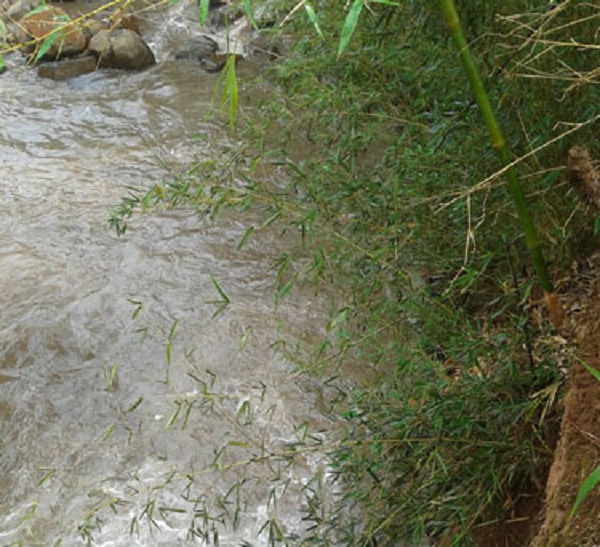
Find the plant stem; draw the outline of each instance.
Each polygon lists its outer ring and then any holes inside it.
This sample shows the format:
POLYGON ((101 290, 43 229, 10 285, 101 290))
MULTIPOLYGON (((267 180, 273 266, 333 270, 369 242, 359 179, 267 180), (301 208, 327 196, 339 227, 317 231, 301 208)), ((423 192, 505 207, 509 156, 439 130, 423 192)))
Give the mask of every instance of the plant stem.
MULTIPOLYGON (((481 79, 465 38, 453 0, 440 0, 440 5, 452 38, 459 52, 461 62, 469 80, 482 116, 491 137, 492 145, 504 166, 510 165, 510 154, 488 98, 485 88, 481 79)), ((506 169, 509 191, 514 202, 525 238, 526 244, 531 256, 541 287, 547 296, 554 293, 554 288, 548 274, 546 266, 533 221, 527 205, 519 179, 513 167, 506 169)))

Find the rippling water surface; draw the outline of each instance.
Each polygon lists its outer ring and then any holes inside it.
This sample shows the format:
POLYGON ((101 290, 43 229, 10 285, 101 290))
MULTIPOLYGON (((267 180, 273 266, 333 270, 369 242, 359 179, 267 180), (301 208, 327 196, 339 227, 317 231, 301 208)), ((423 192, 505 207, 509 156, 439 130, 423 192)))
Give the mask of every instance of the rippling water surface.
MULTIPOLYGON (((252 218, 227 215, 213 222, 183 210, 155 213, 135 222, 123 239, 107 230, 107 211, 132 187, 147 187, 164 176, 158 158, 180 168, 194 157, 213 153, 231 141, 225 126, 204 116, 209 107, 216 77, 190 65, 165 61, 142 73, 97 72, 65 83, 42 80, 10 58, 11 70, 0 78, 0 167, 2 186, 0 217, 0 544, 47 545, 80 545, 89 537, 104 545, 185 545, 194 543, 190 531, 218 533, 221 545, 266 544, 268 527, 259 536, 259 529, 274 516, 288 534, 301 531, 300 495, 284 497, 279 504, 267 503, 274 473, 294 491, 321 466, 318 454, 303 457, 292 469, 274 461, 269 471, 259 460, 265 449, 294 437, 293 429, 305 422, 327 429, 328 422, 314 410, 314 395, 268 347, 279 338, 316 335, 324 315, 322 305, 309 296, 298 296, 274 310, 272 261, 280 240, 268 233, 250 241, 242 252, 235 248, 252 218), (210 276, 215 277, 231 299, 231 305, 214 319, 211 301, 217 298, 210 276), (205 133, 214 147, 200 147, 191 137, 205 133), (175 321, 170 362, 165 348, 175 321), (141 312, 133 319, 137 301, 142 303, 141 312), (223 471, 212 471, 215 461, 223 471)), ((148 37, 160 60, 167 57, 165 49, 181 27, 181 18, 164 14, 148 37)))

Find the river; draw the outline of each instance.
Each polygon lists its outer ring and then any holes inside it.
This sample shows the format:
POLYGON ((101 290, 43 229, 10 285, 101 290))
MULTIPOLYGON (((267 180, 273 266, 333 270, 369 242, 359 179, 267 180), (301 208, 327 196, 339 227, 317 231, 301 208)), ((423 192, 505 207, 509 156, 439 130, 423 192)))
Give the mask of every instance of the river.
MULTIPOLYGON (((312 381, 298 377, 272 347, 278 340, 315 339, 324 336, 327 302, 308 291, 297 292, 275 307, 273 264, 283 240, 277 232, 264 232, 250 239, 241 251, 236 247, 248 226, 261 220, 254 214, 227 213, 213 221, 184 208, 151 213, 135 220, 121 238, 107 228, 108 211, 133 187, 146 188, 167 176, 163 164, 182 171, 191 160, 215 159, 237 140, 222 117, 208 116, 217 77, 189 64, 166 60, 174 37, 196 29, 178 6, 152 14, 146 36, 160 63, 141 73, 97 72, 64 83, 41 79, 14 57, 7 57, 8 70, 0 79, 0 167, 3 188, 0 217, 0 545, 180 545, 217 543, 221 545, 267 545, 281 533, 293 544, 307 529, 305 495, 322 495, 314 484, 326 483, 325 456, 317 450, 291 457, 287 443, 304 438, 307 428, 326 443, 333 423, 315 409, 318 390, 312 381), (212 278, 217 281, 232 302, 217 316, 211 301, 219 299, 212 278)), ((240 69, 240 79, 252 76, 251 63, 240 69)))

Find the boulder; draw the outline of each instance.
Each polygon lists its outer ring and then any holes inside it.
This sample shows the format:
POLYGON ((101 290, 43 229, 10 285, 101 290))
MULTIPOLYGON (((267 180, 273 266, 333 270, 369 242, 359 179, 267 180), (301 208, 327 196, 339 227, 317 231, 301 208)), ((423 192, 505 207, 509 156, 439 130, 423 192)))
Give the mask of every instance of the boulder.
POLYGON ((206 72, 213 73, 220 72, 225 66, 229 58, 233 57, 235 64, 244 59, 243 55, 237 54, 217 53, 200 59, 200 64, 206 72))
POLYGON ((126 12, 121 9, 117 11, 110 15, 107 22, 110 29, 114 29, 119 28, 123 28, 131 30, 141 36, 140 25, 137 16, 133 13, 126 12))
POLYGON ((88 47, 89 51, 98 59, 99 66, 105 68, 115 68, 127 70, 138 70, 146 68, 156 63, 154 55, 149 47, 136 32, 129 29, 121 28, 112 30, 108 29, 99 31, 90 41, 88 47))
POLYGON ((7 20, 18 21, 22 19, 25 15, 35 8, 39 4, 39 0, 16 0, 10 3, 7 3, 6 7, 5 16, 7 20))
POLYGON ((25 44, 28 39, 27 33, 23 29, 19 23, 9 22, 5 24, 5 39, 6 43, 11 44, 25 44))
POLYGON ((47 7, 24 16, 21 21, 23 28, 32 42, 29 47, 34 53, 44 46, 45 42, 53 32, 57 32, 58 36, 42 57, 46 58, 55 59, 77 55, 85 50, 87 42, 85 34, 82 28, 74 23, 64 10, 57 7, 47 7))
POLYGON ((206 35, 202 35, 192 39, 188 44, 186 44, 174 51, 174 57, 178 60, 188 60, 199 61, 213 55, 218 51, 219 47, 216 41, 206 35))
POLYGON ((75 58, 52 62, 42 63, 38 68, 37 73, 39 77, 62 81, 95 71, 97 68, 97 61, 94 57, 88 56, 75 58))

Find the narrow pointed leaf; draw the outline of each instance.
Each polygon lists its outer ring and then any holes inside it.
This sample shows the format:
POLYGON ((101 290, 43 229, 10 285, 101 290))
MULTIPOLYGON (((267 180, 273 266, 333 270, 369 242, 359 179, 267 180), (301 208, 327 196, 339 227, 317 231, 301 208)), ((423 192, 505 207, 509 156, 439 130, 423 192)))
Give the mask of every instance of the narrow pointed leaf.
POLYGON ((600 382, 600 371, 597 370, 593 368, 586 363, 582 361, 580 361, 581 363, 586 369, 596 380, 600 382))
POLYGON ((575 502, 572 509, 570 513, 570 518, 572 518, 576 512, 579 506, 587 496, 591 490, 595 488, 600 481, 600 467, 598 467, 590 474, 582 484, 577 495, 575 502))
POLYGON ((59 30, 55 30, 49 35, 45 38, 38 49, 36 54, 34 58, 34 63, 40 60, 50 49, 59 37, 60 33, 59 30))
POLYGON ((338 50, 338 57, 341 56, 348 45, 357 25, 363 6, 363 0, 354 0, 354 1, 346 17, 342 30, 338 50))
POLYGON ((251 0, 243 0, 243 4, 244 10, 249 21, 250 21, 251 25, 254 29, 259 30, 256 21, 254 17, 252 8, 251 4, 251 0))
POLYGON ((198 16, 200 25, 202 26, 205 24, 208 12, 209 4, 209 0, 199 0, 198 7, 198 16))
POLYGON ((213 285, 221 297, 223 302, 228 303, 230 303, 230 299, 221 287, 215 278, 211 275, 210 278, 213 285))
POLYGON ((316 14, 311 4, 307 3, 304 6, 304 7, 310 20, 319 36, 323 39, 323 35, 319 25, 318 22, 316 14))
POLYGON ((255 227, 251 226, 245 231, 244 235, 240 241, 237 246, 237 250, 241 250, 247 241, 254 231, 254 228, 255 227))

